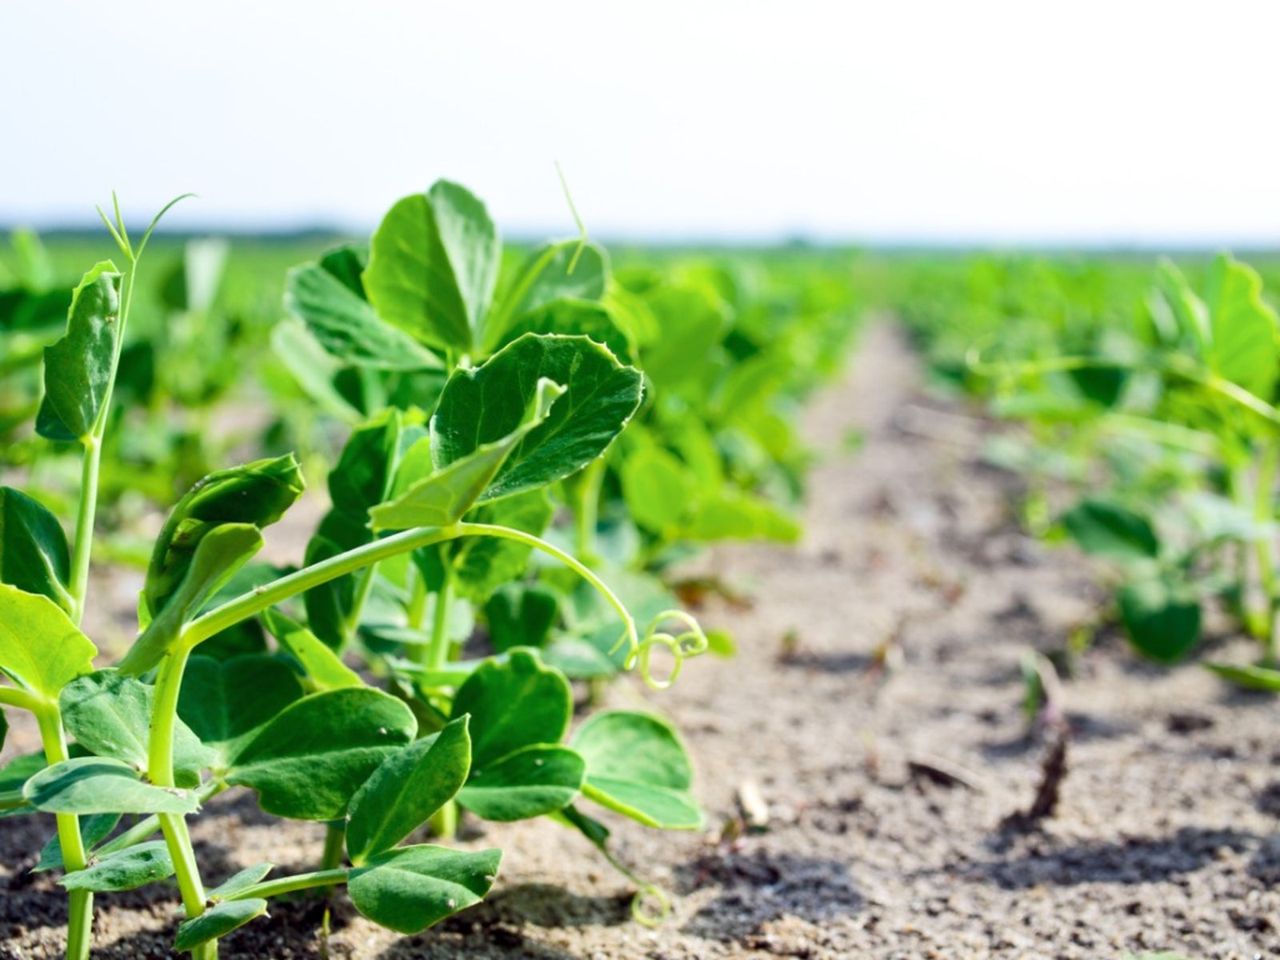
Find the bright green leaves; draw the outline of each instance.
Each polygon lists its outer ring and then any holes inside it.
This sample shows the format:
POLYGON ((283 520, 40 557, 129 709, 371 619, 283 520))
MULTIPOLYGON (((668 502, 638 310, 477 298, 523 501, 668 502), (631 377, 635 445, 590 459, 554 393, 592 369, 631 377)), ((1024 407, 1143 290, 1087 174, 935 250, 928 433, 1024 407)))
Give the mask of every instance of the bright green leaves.
POLYGON ((389 756, 373 773, 351 800, 350 818, 347 827, 347 849, 352 862, 357 864, 396 845, 452 798, 466 781, 471 760, 467 720, 464 716, 448 724, 440 732, 421 739, 389 756))
POLYGON ((572 749, 552 744, 536 744, 513 751, 472 772, 469 780, 458 796, 460 804, 484 819, 503 822, 524 819, 560 810, 575 799, 582 788, 586 771, 584 759, 572 749))
POLYGON ((572 711, 572 694, 567 681, 559 671, 543 666, 531 651, 512 649, 505 661, 490 659, 477 667, 459 689, 453 703, 453 717, 470 716, 472 765, 470 778, 458 797, 459 803, 486 819, 507 821, 531 817, 558 810, 574 799, 583 784, 584 766, 580 756, 558 744, 567 729, 572 711))
POLYGON ((376 529, 400 529, 415 526, 449 526, 458 521, 487 491, 512 454, 526 437, 545 422, 554 404, 564 393, 566 389, 543 377, 537 381, 523 418, 511 432, 491 442, 483 443, 467 454, 447 463, 412 485, 393 501, 374 508, 369 514, 376 529))
MULTIPOLYGON (((597 301, 604 295, 608 278, 608 266, 604 251, 594 244, 582 245, 579 240, 549 243, 538 250, 523 264, 495 307, 486 329, 486 344, 491 349, 520 335, 515 326, 523 326, 528 315, 542 310, 556 301, 597 301)), ((590 333, 585 329, 559 330, 535 326, 528 328, 541 333, 555 332, 590 333)), ((592 337, 600 342, 608 342, 602 337, 592 337)))
POLYGON ((151 620, 119 666, 122 673, 141 674, 155 665, 173 648, 185 623, 195 616, 208 601, 262 546, 261 529, 277 521, 301 494, 305 486, 296 459, 291 455, 261 460, 212 473, 195 485, 178 503, 163 526, 152 554, 143 593, 143 616, 151 620))
MULTIPOLYGON (((389 497, 395 480, 405 431, 403 418, 399 411, 390 410, 361 425, 351 434, 329 479, 330 499, 334 505, 307 546, 306 563, 312 564, 373 541, 373 534, 368 526, 368 512, 389 497)), ((354 626, 349 620, 357 604, 356 589, 357 575, 346 575, 308 591, 304 596, 309 626, 316 636, 335 649, 341 648, 349 638, 354 626)))
POLYGON ((1159 554, 1160 544, 1154 528, 1148 517, 1112 502, 1091 499, 1083 501, 1063 516, 1063 524, 1072 537, 1085 552, 1122 562, 1130 562, 1156 559, 1159 554))
POLYGON ((58 881, 67 890, 88 890, 98 892, 115 892, 132 890, 150 883, 165 879, 175 872, 165 841, 150 841, 107 855, 85 869, 69 873, 58 881))
POLYGON ((80 440, 88 437, 102 412, 111 388, 118 349, 121 275, 111 262, 100 262, 85 274, 73 293, 65 336, 45 349, 45 396, 37 413, 36 430, 40 435, 53 440, 80 440))
POLYGON ((1272 399, 1280 367, 1280 354, 1277 349, 1280 326, 1275 311, 1262 299, 1262 280, 1254 269, 1223 254, 1216 259, 1210 274, 1206 295, 1212 340, 1208 358, 1211 368, 1222 377, 1267 400, 1272 399))
POLYGON ((206 537, 220 526, 229 524, 248 525, 260 530, 277 521, 302 493, 305 485, 296 459, 291 454, 283 457, 260 460, 212 473, 201 480, 181 499, 170 514, 157 539, 148 571, 144 594, 151 616, 155 617, 179 588, 193 564, 197 550, 206 537))
POLYGON ((316 339, 329 354, 349 365, 388 370, 412 370, 440 366, 440 360, 400 330, 383 322, 364 297, 357 262, 354 276, 340 272, 344 266, 350 266, 354 257, 347 251, 338 251, 314 263, 309 263, 292 269, 286 278, 285 307, 289 313, 303 321, 316 339))
POLYGON ((690 791, 693 768, 675 731, 667 722, 648 714, 625 711, 613 711, 594 715, 577 732, 570 743, 586 762, 587 774, 584 795, 606 807, 649 826, 667 829, 697 829, 702 824, 702 814, 690 791))
POLYGON ((195 795, 189 790, 160 787, 144 782, 135 766, 120 760, 102 757, 80 757, 54 764, 29 779, 23 787, 23 796, 34 806, 43 812, 71 814, 136 813, 160 813, 187 814, 195 812, 199 805, 195 795))
POLYGON ((223 660, 200 656, 191 656, 184 674, 178 705, 179 717, 201 742, 215 753, 210 763, 220 771, 228 768, 245 745, 286 707, 302 696, 302 687, 294 671, 280 658, 263 655, 246 655, 223 660))
POLYGON ((328 690, 364 685, 359 675, 344 664, 339 654, 319 640, 310 630, 274 609, 264 612, 264 621, 283 649, 296 660, 311 690, 328 690))
POLYGON ((1199 641, 1201 622, 1201 606, 1189 589, 1168 576, 1151 576, 1137 579, 1123 585, 1118 592, 1117 599, 1122 619, 1132 643, 1143 654, 1161 663, 1174 663, 1187 656, 1199 641))
POLYGON ((489 659, 476 668, 458 690, 451 709, 453 718, 470 715, 471 754, 473 767, 482 768, 497 759, 525 746, 559 742, 567 730, 572 712, 572 693, 567 681, 559 671, 543 665, 535 654, 526 650, 512 650, 506 660, 489 659))
POLYGON ((343 817, 351 797, 385 759, 413 738, 418 724, 404 702, 370 688, 347 688, 309 695, 280 711, 237 755, 226 779, 230 784, 247 786, 259 792, 261 807, 269 813, 298 819, 331 820, 343 817))
POLYGON ((10 487, 0 487, 0 582, 13 585, 26 592, 44 595, 68 611, 71 607, 71 598, 66 586, 70 578, 69 552, 65 534, 57 519, 36 500, 10 487))
POLYGON ((372 238, 369 264, 363 278, 368 297, 379 316, 431 348, 456 355, 477 352, 483 334, 482 326, 497 278, 501 247, 497 232, 482 202, 460 185, 440 180, 426 193, 409 196, 396 203, 386 215, 372 238))
POLYGON ((502 853, 495 849, 467 852, 431 845, 419 845, 390 850, 372 858, 364 865, 353 869, 349 875, 348 892, 357 910, 375 923, 404 934, 417 933, 483 899, 495 881, 502 853))
POLYGON ((479 502, 491 500, 547 485, 570 475, 600 456, 626 425, 640 403, 642 388, 641 372, 621 364, 606 348, 582 336, 524 336, 503 348, 479 368, 458 371, 446 384, 431 422, 432 456, 438 470, 475 453, 479 449, 511 435, 524 423, 539 382, 546 379, 565 388, 544 420, 520 440, 479 502))
MULTIPOLYGON (((78 744, 98 756, 121 760, 140 770, 147 770, 149 733, 153 713, 155 688, 136 679, 108 670, 81 677, 68 684, 61 692, 60 703, 63 722, 78 744)), ((189 728, 179 720, 175 726, 173 751, 175 781, 181 786, 194 787, 200 784, 199 772, 213 758, 189 728)))
POLYGON ((258 898, 224 901, 216 904, 198 916, 184 921, 179 925, 174 944, 175 949, 180 952, 188 952, 207 942, 223 937, 259 917, 266 915, 268 907, 267 900, 258 898))
POLYGON ((49 702, 56 702, 61 689, 77 676, 90 672, 96 648, 71 621, 66 612, 47 597, 28 593, 8 584, 0 584, 0 672, 19 687, 49 702))

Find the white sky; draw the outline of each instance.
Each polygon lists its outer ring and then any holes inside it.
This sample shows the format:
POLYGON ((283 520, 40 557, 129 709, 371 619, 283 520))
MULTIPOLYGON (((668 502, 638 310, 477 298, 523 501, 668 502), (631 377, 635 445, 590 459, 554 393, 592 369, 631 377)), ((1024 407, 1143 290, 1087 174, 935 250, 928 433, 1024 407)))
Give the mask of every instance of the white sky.
POLYGON ((763 238, 803 234, 831 238, 1073 242, 1280 242, 1280 123, 1280 2, 1203 2, 836 2, 721 0, 371 2, 367 0, 224 0, 220 2, 3 0, 0 11, 0 222, 83 222, 114 186, 138 218, 178 191, 199 192, 173 225, 293 226, 320 221, 367 229, 393 200, 446 175, 481 193, 505 233, 572 232, 552 162, 562 162, 587 225, 597 236, 763 238))

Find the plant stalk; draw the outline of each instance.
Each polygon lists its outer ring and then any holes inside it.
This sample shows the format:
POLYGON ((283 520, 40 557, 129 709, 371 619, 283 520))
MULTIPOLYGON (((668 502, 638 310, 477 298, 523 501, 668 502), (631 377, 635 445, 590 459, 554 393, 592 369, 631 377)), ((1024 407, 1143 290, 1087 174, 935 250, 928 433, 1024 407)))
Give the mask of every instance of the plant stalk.
POLYGON ((444 574, 442 584, 436 593, 432 621, 432 630, 430 640, 424 651, 424 666, 430 669, 442 669, 448 663, 449 643, 449 616, 452 598, 452 571, 447 561, 444 565, 444 574))
POLYGON ((326 869, 262 882, 237 892, 228 897, 227 901, 258 898, 268 898, 307 889, 319 887, 331 887, 346 881, 349 871, 345 868, 326 869))
MULTIPOLYGON (((66 956, 69 960, 88 960, 92 941, 93 905, 94 898, 92 891, 77 890, 68 892, 68 922, 66 956)), ((45 704, 35 713, 47 762, 51 764, 65 761, 70 757, 58 707, 54 704, 45 704)), ((79 818, 72 814, 58 814, 55 818, 57 832, 67 873, 84 869, 87 864, 87 855, 80 830, 79 818)))

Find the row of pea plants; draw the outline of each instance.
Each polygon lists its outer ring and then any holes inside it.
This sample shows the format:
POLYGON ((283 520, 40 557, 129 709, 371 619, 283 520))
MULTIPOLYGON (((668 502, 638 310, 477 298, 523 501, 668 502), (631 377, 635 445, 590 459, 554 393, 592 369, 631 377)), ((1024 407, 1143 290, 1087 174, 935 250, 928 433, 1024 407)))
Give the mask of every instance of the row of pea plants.
MULTIPOLYGON (((1002 330, 972 338, 959 377, 991 400, 994 412, 1027 425, 1030 445, 1007 459, 1042 485, 1061 484, 1074 491, 1078 500, 1065 511, 1037 510, 1041 532, 1070 539, 1088 553, 1102 558, 1114 589, 1116 614, 1137 651, 1160 662, 1173 663, 1193 655, 1203 639, 1206 601, 1217 599, 1259 643, 1254 663, 1208 665, 1231 682, 1271 690, 1280 689, 1277 655, 1276 484, 1280 455, 1280 319, 1265 297, 1260 275, 1251 267, 1223 254, 1205 268, 1192 266, 1195 281, 1171 262, 1163 262, 1140 287, 1132 283, 1132 265, 1115 266, 1107 297, 1094 297, 1099 287, 1060 277, 1071 269, 1042 262, 1039 275, 1059 282, 1028 285, 1024 296, 1010 303, 1007 288, 968 311, 1003 317, 1002 330)), ((963 336, 962 324, 950 329, 951 337, 963 336)))
POLYGON ((44 749, 0 770, 0 811, 54 813, 57 831, 41 853, 40 869, 62 869, 69 898, 68 956, 88 955, 93 895, 176 878, 185 915, 175 947, 211 957, 220 937, 265 913, 270 897, 345 884, 357 911, 395 931, 416 932, 482 899, 497 873, 500 853, 403 842, 426 823, 439 841, 452 838, 459 811, 494 821, 546 817, 583 834, 638 886, 636 916, 653 920, 666 906, 661 892, 637 878, 609 849, 609 829, 589 812, 593 804, 654 828, 693 829, 701 824, 689 759, 673 726, 654 714, 616 710, 595 714, 571 734, 571 678, 605 678, 635 667, 655 688, 673 683, 686 659, 727 640, 701 631, 657 574, 693 544, 723 538, 795 539, 796 524, 778 503, 795 498, 805 458, 786 420, 851 330, 844 278, 759 309, 725 271, 700 266, 670 283, 637 269, 625 285, 611 278, 603 250, 582 241, 547 244, 500 277, 504 251, 483 204, 456 184, 443 182, 392 207, 367 246, 344 246, 288 274, 287 310, 274 342, 313 402, 352 426, 328 478, 329 507, 297 569, 252 562, 267 528, 303 494, 302 472, 291 454, 210 473, 176 504, 155 541, 138 610, 139 639, 114 667, 93 670, 97 648, 81 633, 101 473, 138 271, 154 222, 135 247, 118 213, 105 219, 125 265, 96 264, 70 296, 64 337, 42 351, 45 395, 35 416, 38 437, 81 448, 81 484, 72 539, 39 500, 4 487, 0 703, 35 715, 44 749), (328 824, 323 855, 313 871, 281 878, 263 863, 209 886, 193 853, 187 819, 231 786, 254 789, 265 813, 328 824), (476 655, 466 641, 481 621, 493 655, 476 655), (573 518, 566 531, 552 525, 557 506, 573 518))
POLYGON ((64 336, 42 352, 44 396, 34 419, 39 437, 81 448, 81 481, 72 537, 41 502, 12 488, 1 489, 0 706, 33 714, 44 749, 0 769, 0 811, 53 814, 57 830, 40 855, 40 869, 60 869, 68 898, 67 956, 90 954, 94 896, 175 878, 184 912, 174 946, 202 958, 216 956, 218 939, 266 913, 271 897, 344 885, 358 912, 393 931, 417 932, 482 899, 496 878, 501 852, 405 842, 425 824, 448 841, 459 810, 497 822, 544 816, 582 833, 621 869, 592 805, 658 829, 696 829, 701 823, 688 755, 671 723, 649 712, 598 712, 569 735, 573 699, 566 673, 537 650, 538 601, 509 597, 510 628, 494 656, 464 658, 470 616, 521 579, 532 554, 545 558, 582 585, 557 578, 558 626, 574 638, 608 636, 593 649, 617 671, 635 668, 655 687, 671 683, 685 659, 707 650, 710 641, 693 619, 674 607, 630 606, 591 561, 546 532, 552 501, 598 463, 646 402, 645 376, 626 357, 623 329, 588 296, 598 285, 591 246, 556 244, 536 253, 495 297, 502 248, 483 204, 458 185, 442 182, 393 206, 365 250, 343 248, 293 272, 288 299, 328 354, 357 359, 346 387, 379 394, 381 409, 356 426, 328 479, 331 505, 297 569, 279 570, 254 562, 268 528, 300 498, 305 486, 296 458, 288 454, 209 473, 175 504, 155 541, 138 606, 138 639, 113 667, 94 669, 97 647, 79 628, 86 608, 102 456, 139 266, 157 220, 134 243, 118 210, 104 219, 124 262, 95 264, 71 295, 64 336), (328 840, 315 870, 281 877, 265 862, 210 883, 193 850, 188 823, 212 797, 232 787, 249 787, 269 815, 326 823, 328 840))

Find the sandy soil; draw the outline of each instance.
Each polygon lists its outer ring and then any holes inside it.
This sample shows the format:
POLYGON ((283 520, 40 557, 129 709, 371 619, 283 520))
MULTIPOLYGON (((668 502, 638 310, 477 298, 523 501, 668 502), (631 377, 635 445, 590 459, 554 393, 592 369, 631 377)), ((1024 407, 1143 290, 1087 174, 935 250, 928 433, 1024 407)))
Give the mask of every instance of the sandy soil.
MULTIPOLYGON (((1074 625, 1096 618, 1106 599, 1079 556, 1025 539, 1011 519, 1017 484, 978 461, 986 424, 920 391, 917 362, 892 329, 870 328, 845 383, 822 395, 807 416, 809 439, 828 457, 812 478, 807 537, 798 550, 747 546, 713 550, 700 565, 755 596, 750 610, 713 600, 700 613, 707 623, 732 628, 742 651, 737 660, 691 662, 676 689, 652 696, 623 683, 608 694, 615 706, 646 701, 678 720, 697 762, 709 829, 703 834, 663 835, 616 822, 619 854, 677 897, 673 918, 654 931, 628 920, 629 887, 582 840, 549 822, 470 829, 465 843, 505 848, 503 875, 488 902, 419 937, 397 939, 360 919, 342 897, 334 899, 330 935, 321 936, 322 903, 291 902, 224 941, 224 958, 531 958, 539 960, 686 960, 694 958, 1120 958, 1130 951, 1173 950, 1192 958, 1280 957, 1280 747, 1275 700, 1230 693, 1194 665, 1167 672, 1140 664, 1113 638, 1086 654, 1064 694, 1072 735, 1057 815, 1026 828, 1005 821, 1031 804, 1049 744, 1024 724, 1019 662, 1025 650, 1058 647, 1074 625), (753 783, 770 809, 767 830, 741 832, 736 794, 753 783), (901 663, 885 675, 875 654, 889 640, 901 651, 901 663), (859 453, 838 453, 850 428, 866 435, 859 453)), ((56 957, 64 908, 50 879, 27 874, 48 824, 23 817, 0 823, 0 959, 56 957)), ((277 826, 241 794, 218 799, 195 826, 199 858, 214 881, 254 860, 306 870, 320 854, 320 826, 277 826)), ((115 958, 166 957, 178 910, 173 890, 163 887, 100 898, 97 956, 115 958)))

